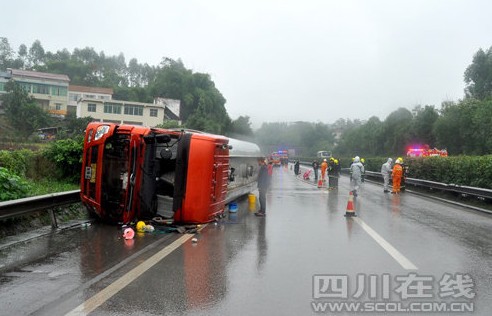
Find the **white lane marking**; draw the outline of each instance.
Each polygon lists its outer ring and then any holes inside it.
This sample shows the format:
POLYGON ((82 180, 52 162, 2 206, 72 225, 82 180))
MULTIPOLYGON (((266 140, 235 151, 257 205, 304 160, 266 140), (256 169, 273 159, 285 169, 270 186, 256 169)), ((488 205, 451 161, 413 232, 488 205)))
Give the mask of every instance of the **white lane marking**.
POLYGON ((193 236, 193 234, 186 234, 181 237, 130 271, 86 301, 65 315, 86 315, 93 311, 141 275, 164 258, 183 244, 193 236))
POLYGON ((418 268, 408 259, 395 248, 375 231, 361 219, 355 216, 354 220, 389 254, 406 270, 418 270, 418 268))

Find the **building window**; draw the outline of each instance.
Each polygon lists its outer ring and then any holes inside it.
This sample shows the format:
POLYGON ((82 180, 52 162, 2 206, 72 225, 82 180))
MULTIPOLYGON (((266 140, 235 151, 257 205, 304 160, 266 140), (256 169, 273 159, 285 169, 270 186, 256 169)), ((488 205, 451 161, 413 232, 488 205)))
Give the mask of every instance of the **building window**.
POLYGON ((58 96, 67 96, 67 88, 65 87, 55 86, 51 86, 51 95, 58 96))
POLYGON ((0 83, 0 91, 5 91, 5 83, 1 82, 0 83))
POLYGON ((25 91, 29 93, 31 93, 31 84, 25 83, 20 83, 21 88, 25 91))
POLYGON ((62 104, 60 103, 56 103, 55 106, 55 108, 57 111, 61 110, 62 106, 62 104))
POLYGON ((105 103, 104 106, 104 113, 121 114, 121 105, 119 104, 109 103, 105 103))
POLYGON ((124 114, 127 115, 143 116, 143 107, 141 106, 137 106, 125 105, 124 110, 124 114))
POLYGON ((90 112, 96 112, 96 104, 90 103, 88 105, 87 111, 90 112))
POLYGON ((153 117, 157 117, 158 115, 158 109, 150 109, 150 116, 153 117))
POLYGON ((70 93, 69 95, 69 99, 73 101, 78 101, 80 97, 80 94, 78 94, 70 93))
POLYGON ((96 96, 95 95, 87 94, 86 94, 85 93, 84 98, 92 99, 96 99, 96 96))
POLYGON ((38 94, 44 94, 48 95, 50 90, 50 86, 41 84, 33 84, 32 87, 33 93, 38 94))

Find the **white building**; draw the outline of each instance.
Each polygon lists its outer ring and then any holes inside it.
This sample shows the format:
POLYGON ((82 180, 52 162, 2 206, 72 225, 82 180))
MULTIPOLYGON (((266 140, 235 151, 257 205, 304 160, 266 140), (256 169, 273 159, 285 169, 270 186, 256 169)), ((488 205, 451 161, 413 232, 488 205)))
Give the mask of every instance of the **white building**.
POLYGON ((96 120, 121 124, 128 124, 148 126, 153 127, 163 123, 165 115, 164 116, 165 106, 149 103, 145 103, 129 101, 111 100, 106 101, 101 99, 96 99, 82 98, 78 101, 78 105, 77 113, 81 113, 76 117, 91 117, 96 120))
MULTIPOLYGON (((24 88, 35 100, 43 110, 53 115, 63 117, 67 114, 69 77, 66 75, 47 73, 32 71, 7 68, 7 72, 10 74, 10 78, 24 88)), ((4 91, 4 82, 0 87, 4 91)))
POLYGON ((109 88, 96 87, 92 87, 75 85, 69 85, 68 111, 75 113, 77 117, 81 117, 81 110, 77 106, 77 102, 82 99, 94 99, 103 100, 107 101, 112 99, 113 89, 109 88))

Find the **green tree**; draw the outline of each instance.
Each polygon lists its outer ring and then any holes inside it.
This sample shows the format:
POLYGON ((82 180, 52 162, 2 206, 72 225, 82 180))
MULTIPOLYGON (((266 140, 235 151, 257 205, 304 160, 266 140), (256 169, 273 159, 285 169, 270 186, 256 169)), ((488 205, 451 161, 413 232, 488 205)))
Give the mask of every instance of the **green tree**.
POLYGON ((88 124, 95 120, 91 117, 78 118, 73 114, 68 114, 62 122, 63 128, 61 132, 57 135, 57 139, 67 138, 82 137, 84 136, 84 133, 88 124))
POLYGON ((10 45, 8 39, 4 37, 0 37, 0 70, 4 70, 9 67, 11 67, 11 65, 13 58, 14 52, 10 45))
POLYGON ((391 113, 385 120, 383 124, 383 133, 385 138, 384 145, 384 153, 393 153, 399 155, 406 153, 406 147, 410 141, 410 135, 408 134, 413 118, 412 113, 408 109, 404 108, 399 108, 399 109, 391 113))
POLYGON ((131 58, 128 64, 128 81, 130 86, 133 87, 141 87, 142 85, 143 70, 143 66, 139 64, 137 59, 135 58, 131 58))
POLYGON ((249 138, 253 136, 253 131, 251 127, 250 117, 248 116, 239 116, 237 119, 232 121, 229 130, 226 134, 237 138, 249 138))
POLYGON ((180 114, 181 118, 189 128, 215 133, 222 134, 227 131, 231 123, 230 119, 225 108, 225 99, 215 85, 208 74, 198 73, 194 73, 190 70, 186 69, 180 60, 175 61, 166 57, 157 70, 155 79, 151 86, 152 95, 156 97, 163 97, 181 100, 181 107, 180 114))
POLYGON ((13 68, 21 69, 22 68, 27 64, 28 60, 27 61, 28 56, 28 52, 27 47, 25 44, 21 44, 18 49, 18 63, 13 68))
POLYGON ((315 123, 298 121, 291 123, 282 122, 270 123, 263 123, 261 127, 255 133, 256 142, 261 146, 266 153, 279 150, 294 149, 297 156, 314 156, 318 150, 331 150, 334 146, 334 135, 333 131, 328 125, 319 122, 315 123))
POLYGON ((360 155, 365 156, 376 156, 381 155, 384 151, 384 146, 383 123, 377 117, 373 116, 361 127, 361 138, 362 142, 361 151, 360 155))
MULTIPOLYGON (((293 147, 298 144, 297 140, 289 136, 289 131, 288 123, 284 122, 273 122, 269 123, 263 123, 261 127, 255 132, 255 138, 256 142, 260 145, 265 153, 269 153, 273 151, 278 150, 278 146, 285 146, 289 145, 292 149, 293 147)), ((299 151, 299 147, 295 149, 299 151)))
POLYGON ((467 97, 475 98, 479 100, 487 99, 492 97, 492 46, 485 52, 480 48, 474 56, 472 64, 468 66, 464 74, 464 78, 467 85, 465 89, 465 93, 467 97))
POLYGON ((113 93, 113 99, 119 100, 123 100, 134 101, 139 102, 152 103, 154 99, 150 94, 149 89, 142 87, 133 87, 119 86, 114 88, 113 93))
POLYGON ((51 119, 46 112, 45 112, 39 107, 34 99, 19 85, 12 81, 11 81, 6 84, 6 89, 7 93, 2 96, 3 104, 6 116, 10 124, 16 128, 23 137, 27 137, 39 128, 51 125, 51 119))
POLYGON ((323 150, 334 151, 335 147, 335 134, 333 130, 329 125, 319 122, 312 124, 312 136, 306 135, 306 136, 313 141, 308 142, 309 146, 307 156, 314 156, 318 151, 323 150))
POLYGON ((181 109, 180 113, 182 121, 186 121, 188 118, 197 107, 195 104, 195 96, 192 87, 192 72, 186 69, 180 60, 176 61, 168 58, 164 58, 156 72, 155 80, 150 84, 151 94, 155 97, 164 97, 174 99, 181 100, 181 109))
POLYGON ((453 102, 443 103, 441 110, 441 114, 435 123, 434 129, 434 133, 436 138, 436 143, 438 147, 447 149, 449 153, 457 154, 461 153, 463 149, 462 147, 465 142, 464 136, 459 133, 460 120, 461 122, 460 115, 461 115, 459 107, 453 102))
POLYGON ((432 106, 427 105, 423 108, 420 106, 415 107, 413 111, 414 112, 414 116, 409 132, 411 138, 410 141, 411 143, 420 144, 427 144, 432 147, 436 146, 436 139, 434 133, 434 125, 438 118, 439 114, 436 109, 432 106))
POLYGON ((224 106, 225 100, 220 93, 214 88, 206 90, 196 87, 194 90, 196 109, 185 121, 186 125, 190 128, 218 134, 224 134, 229 127, 231 122, 224 106))
POLYGON ((480 141, 475 136, 477 129, 473 122, 473 118, 475 115, 478 102, 472 99, 467 99, 457 104, 450 102, 442 104, 441 114, 435 123, 434 133, 435 133, 438 146, 445 148, 452 154, 471 154, 475 152, 477 144, 481 146, 480 141))
POLYGON ((29 67, 33 69, 37 69, 45 64, 45 51, 40 41, 39 40, 35 40, 29 49, 27 58, 29 63, 29 67))
POLYGON ((478 104, 472 116, 472 125, 474 128, 473 136, 474 138, 473 144, 474 143, 475 154, 482 155, 488 155, 492 154, 492 98, 491 100, 483 101, 478 104))

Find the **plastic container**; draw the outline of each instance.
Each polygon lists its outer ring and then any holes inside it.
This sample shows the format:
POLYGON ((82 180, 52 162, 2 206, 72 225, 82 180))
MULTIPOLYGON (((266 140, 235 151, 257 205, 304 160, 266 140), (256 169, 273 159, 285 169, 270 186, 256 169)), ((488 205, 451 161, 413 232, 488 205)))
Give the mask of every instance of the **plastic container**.
POLYGON ((256 204, 256 196, 253 194, 249 194, 248 197, 249 204, 256 204))
POLYGON ((229 212, 234 213, 236 213, 238 211, 238 207, 237 203, 234 202, 230 202, 228 208, 229 206, 229 212))

